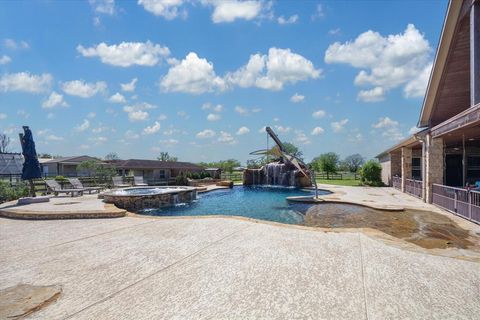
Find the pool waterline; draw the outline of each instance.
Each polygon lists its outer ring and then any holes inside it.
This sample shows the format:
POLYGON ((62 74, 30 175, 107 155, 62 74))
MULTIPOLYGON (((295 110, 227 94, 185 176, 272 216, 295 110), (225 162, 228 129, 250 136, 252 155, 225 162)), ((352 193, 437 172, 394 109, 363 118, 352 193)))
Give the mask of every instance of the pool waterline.
MULTIPOLYGON (((292 224, 297 224, 302 223, 306 210, 312 205, 306 204, 289 202, 286 198, 293 196, 314 196, 314 190, 300 189, 292 187, 264 186, 235 186, 231 189, 224 189, 212 191, 198 195, 196 200, 190 203, 182 203, 172 207, 148 209, 138 212, 141 214, 160 216, 192 216, 215 215, 240 216, 257 219, 292 224)), ((328 191, 318 191, 322 194, 328 194, 328 191)))

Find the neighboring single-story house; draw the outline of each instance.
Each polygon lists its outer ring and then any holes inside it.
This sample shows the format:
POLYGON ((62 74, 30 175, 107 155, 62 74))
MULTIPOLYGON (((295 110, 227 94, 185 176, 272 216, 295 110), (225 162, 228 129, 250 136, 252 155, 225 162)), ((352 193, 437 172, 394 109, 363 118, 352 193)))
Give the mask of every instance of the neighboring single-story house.
POLYGON ((200 166, 189 162, 169 161, 134 159, 130 159, 126 160, 121 160, 107 161, 115 167, 120 175, 126 176, 130 175, 141 176, 147 181, 154 181, 169 180, 174 178, 182 172, 184 173, 191 172, 201 172, 205 170, 200 166))
POLYGON ((480 1, 464 0, 450 0, 433 66, 429 80, 417 126, 420 131, 378 155, 383 170, 382 177, 385 183, 421 198, 425 201, 445 208, 480 223, 480 193, 468 190, 476 183, 480 184, 480 1))
POLYGON ((88 175, 88 172, 77 171, 77 167, 81 162, 92 160, 102 162, 97 158, 84 155, 82 156, 63 157, 51 159, 39 159, 42 171, 42 176, 66 176, 64 177, 73 176, 77 176, 88 175))
POLYGON ((22 154, 18 153, 0 153, 0 176, 6 176, 21 175, 22 173, 23 164, 24 160, 22 154))

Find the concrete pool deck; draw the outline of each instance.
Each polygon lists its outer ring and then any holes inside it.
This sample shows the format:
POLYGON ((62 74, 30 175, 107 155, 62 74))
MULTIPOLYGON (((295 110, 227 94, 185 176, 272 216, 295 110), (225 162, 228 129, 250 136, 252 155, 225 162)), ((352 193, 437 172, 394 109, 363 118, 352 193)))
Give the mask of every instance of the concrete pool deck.
POLYGON ((0 290, 22 283, 38 286, 61 286, 62 292, 56 301, 29 316, 34 319, 299 319, 473 319, 480 313, 480 263, 430 254, 426 251, 411 251, 392 246, 359 232, 327 232, 299 227, 289 227, 229 218, 174 218, 126 217, 117 219, 38 221, 0 220, 0 290))

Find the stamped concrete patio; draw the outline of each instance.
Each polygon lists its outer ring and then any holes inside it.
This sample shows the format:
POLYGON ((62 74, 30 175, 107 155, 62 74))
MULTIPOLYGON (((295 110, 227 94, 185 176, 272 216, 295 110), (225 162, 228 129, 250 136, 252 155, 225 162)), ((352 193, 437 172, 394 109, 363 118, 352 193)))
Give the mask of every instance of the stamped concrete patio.
POLYGON ((39 319, 254 319, 473 319, 480 314, 480 263, 401 249, 358 232, 327 232, 298 227, 287 227, 231 218, 169 218, 126 217, 115 219, 39 221, 27 221, 0 219, 0 289, 23 283, 38 285, 60 285, 64 289, 58 300, 29 317, 39 319))

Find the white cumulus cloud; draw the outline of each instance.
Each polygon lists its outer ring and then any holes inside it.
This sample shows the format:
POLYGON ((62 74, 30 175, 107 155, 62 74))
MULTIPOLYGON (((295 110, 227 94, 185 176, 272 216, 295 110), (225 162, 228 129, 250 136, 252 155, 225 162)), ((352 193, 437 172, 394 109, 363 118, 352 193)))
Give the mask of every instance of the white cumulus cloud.
POLYGON ((185 2, 182 0, 138 0, 138 4, 144 7, 145 10, 157 16, 160 16, 168 20, 171 20, 179 16, 186 17, 186 11, 179 10, 179 7, 185 2))
POLYGON ((88 119, 84 119, 83 123, 75 127, 75 130, 81 132, 86 131, 90 126, 90 121, 88 119))
POLYGON ((227 23, 232 22, 238 19, 251 20, 257 17, 261 14, 263 7, 263 1, 251 0, 242 1, 236 0, 204 0, 201 2, 205 5, 211 5, 215 8, 212 14, 212 21, 215 23, 227 23))
POLYGON ((114 103, 122 104, 126 103, 126 100, 124 96, 118 92, 117 92, 108 99, 109 102, 114 103))
MULTIPOLYGON (((431 68, 431 55, 432 49, 424 36, 413 24, 409 24, 403 33, 390 35, 384 37, 377 32, 370 30, 361 34, 353 41, 349 41, 344 43, 336 42, 329 46, 325 54, 325 63, 341 63, 348 64, 360 70, 355 79, 354 83, 359 86, 371 86, 375 88, 382 88, 385 92, 393 88, 404 86, 405 97, 421 96, 424 94, 428 79, 428 75, 431 68)), ((370 101, 377 101, 378 97, 370 101)))
POLYGON ((53 79, 52 75, 46 73, 39 75, 30 74, 29 72, 21 72, 17 73, 5 74, 0 78, 0 91, 8 92, 11 91, 18 91, 32 93, 41 93, 49 90, 53 79))
POLYGON ((138 80, 137 78, 133 78, 129 83, 121 84, 121 87, 122 91, 129 92, 134 92, 136 88, 136 85, 138 80))
POLYGON ((210 113, 209 115, 208 113, 207 120, 210 121, 217 121, 221 119, 221 116, 218 114, 214 113, 210 113))
POLYGON ((242 135, 246 134, 250 132, 250 129, 248 127, 244 126, 243 126, 239 128, 236 133, 238 135, 242 135))
POLYGON ((327 113, 323 110, 317 110, 312 113, 312 117, 315 118, 320 119, 318 118, 323 118, 326 114, 327 113))
POLYGON ((381 117, 376 123, 372 125, 372 127, 377 129, 382 128, 391 127, 395 127, 399 125, 398 121, 393 120, 388 117, 381 117))
POLYGON ((86 48, 81 45, 77 46, 77 51, 85 57, 99 57, 103 63, 122 67, 128 67, 133 65, 146 66, 153 66, 159 63, 161 59, 170 56, 170 50, 166 47, 147 41, 148 42, 122 42, 117 45, 108 45, 103 42, 95 46, 88 48, 86 48))
POLYGON ((300 95, 297 93, 295 93, 290 99, 291 102, 296 103, 303 102, 305 98, 305 96, 301 95, 300 95))
POLYGON ((357 98, 359 101, 368 102, 379 102, 384 100, 385 93, 385 89, 382 87, 375 87, 375 88, 368 90, 362 90, 358 92, 357 98))
POLYGON ((99 93, 103 93, 107 89, 107 85, 104 81, 100 81, 93 83, 88 83, 82 80, 75 80, 62 83, 62 90, 66 93, 70 95, 77 96, 83 98, 89 98, 99 93))
POLYGON ((229 133, 224 131, 220 131, 220 135, 217 140, 218 142, 228 144, 232 144, 236 143, 236 141, 233 136, 229 133))
POLYGON ((214 68, 212 63, 203 58, 199 58, 195 52, 190 52, 183 60, 171 67, 166 75, 161 79, 160 84, 161 89, 166 92, 182 92, 194 94, 200 94, 205 92, 209 92, 217 90, 221 91, 225 89, 225 81, 220 77, 215 74, 214 68))
POLYGON ((281 16, 277 18, 277 22, 281 25, 292 24, 296 23, 300 17, 296 14, 291 16, 288 18, 283 17, 285 16, 281 16))
POLYGON ((316 79, 320 77, 322 70, 316 69, 311 61, 300 55, 293 52, 289 49, 270 48, 267 56, 258 53, 250 56, 248 63, 236 71, 227 74, 226 79, 229 84, 236 85, 245 88, 254 86, 260 88, 268 90, 281 90, 287 84, 294 84, 300 81, 304 81, 310 79, 316 79))
POLYGON ((109 15, 113 15, 115 12, 115 1, 113 0, 89 0, 90 5, 94 8, 95 12, 109 15))
POLYGON ((128 115, 129 120, 133 122, 140 121, 148 120, 149 116, 149 114, 146 110, 152 109, 156 108, 156 106, 146 103, 139 103, 132 105, 124 106, 123 109, 128 115))
POLYGON ((147 126, 147 127, 143 129, 143 133, 149 135, 156 133, 161 129, 161 125, 160 124, 158 121, 155 121, 154 125, 150 126, 147 126))
POLYGON ((341 120, 336 122, 332 122, 331 125, 333 131, 337 133, 343 130, 345 125, 350 121, 347 119, 343 119, 341 120))
POLYGON ((11 58, 10 57, 6 55, 2 55, 1 57, 0 55, 0 65, 2 65, 7 64, 11 62, 11 58))
POLYGON ((196 134, 196 137, 199 138, 203 139, 206 138, 211 138, 215 136, 216 135, 215 131, 214 131, 210 129, 206 129, 202 131, 201 131, 196 134))
POLYGON ((42 104, 42 108, 49 109, 53 108, 57 106, 66 107, 68 107, 68 105, 64 100, 63 95, 53 91, 50 95, 42 104))
POLYGON ((311 135, 315 135, 314 136, 323 134, 324 133, 324 129, 320 127, 316 127, 311 131, 311 135))

